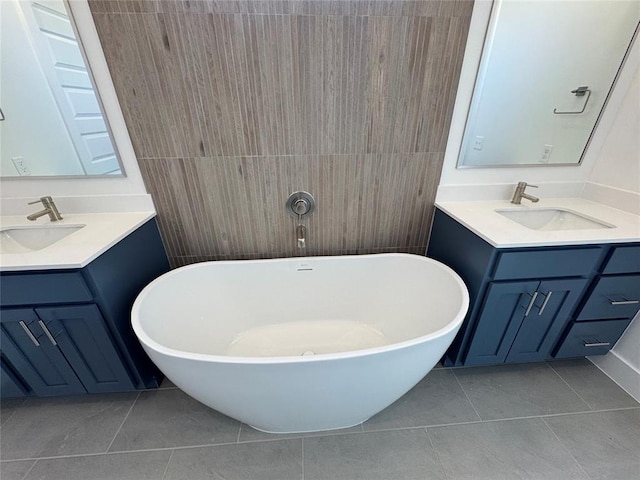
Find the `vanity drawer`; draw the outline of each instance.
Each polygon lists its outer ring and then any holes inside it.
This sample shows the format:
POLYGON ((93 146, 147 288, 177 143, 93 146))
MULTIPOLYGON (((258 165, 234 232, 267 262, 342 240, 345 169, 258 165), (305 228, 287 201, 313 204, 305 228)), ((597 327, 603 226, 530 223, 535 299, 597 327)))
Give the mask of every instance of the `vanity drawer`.
POLYGON ((616 320, 573 323, 553 358, 564 358, 604 354, 610 350, 625 331, 631 320, 626 319, 622 320, 616 320))
POLYGON ((93 301, 93 295, 80 272, 74 271, 72 272, 40 273, 29 274, 25 273, 9 273, 0 275, 0 303, 2 307, 11 306, 71 303, 93 301))
POLYGON ((538 249, 527 251, 505 252, 501 253, 498 259, 493 276, 494 280, 513 279, 563 277, 587 275, 596 269, 602 254, 602 248, 598 247, 543 250, 538 249))
POLYGON ((614 318, 632 318, 640 308, 640 275, 626 275, 624 276, 600 277, 597 281, 596 285, 582 309, 577 319, 578 321, 614 318))
POLYGON ((604 274, 636 273, 640 273, 640 245, 636 245, 632 246, 625 246, 615 247, 612 254, 607 263, 603 271, 604 274))

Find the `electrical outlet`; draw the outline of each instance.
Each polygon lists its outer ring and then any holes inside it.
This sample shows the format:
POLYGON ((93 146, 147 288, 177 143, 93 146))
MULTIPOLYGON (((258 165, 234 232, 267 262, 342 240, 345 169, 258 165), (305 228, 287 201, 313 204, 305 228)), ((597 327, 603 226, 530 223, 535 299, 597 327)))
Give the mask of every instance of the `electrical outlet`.
POLYGON ((476 136, 473 143, 473 149, 478 150, 482 150, 484 141, 484 136, 476 136))
POLYGON ((544 163, 548 163, 550 159, 552 153, 553 147, 553 145, 545 144, 544 147, 543 153, 541 158, 541 162, 544 163))
POLYGON ((11 159, 16 169, 21 176, 30 176, 31 174, 30 170, 25 162, 23 157, 19 156, 18 157, 14 157, 11 159))

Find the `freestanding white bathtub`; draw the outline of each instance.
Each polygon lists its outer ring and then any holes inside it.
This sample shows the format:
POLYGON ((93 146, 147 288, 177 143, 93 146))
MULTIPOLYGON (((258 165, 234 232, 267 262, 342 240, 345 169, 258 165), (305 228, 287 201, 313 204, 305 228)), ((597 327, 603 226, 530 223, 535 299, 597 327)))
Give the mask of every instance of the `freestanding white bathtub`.
POLYGON ((139 295, 132 309, 132 325, 147 354, 166 376, 187 394, 212 408, 261 430, 274 433, 307 432, 349 427, 361 423, 394 402, 420 381, 435 365, 454 339, 468 308, 468 294, 464 283, 451 269, 436 261, 421 256, 404 254, 290 258, 270 260, 207 262, 179 268, 163 275, 147 286, 139 295))

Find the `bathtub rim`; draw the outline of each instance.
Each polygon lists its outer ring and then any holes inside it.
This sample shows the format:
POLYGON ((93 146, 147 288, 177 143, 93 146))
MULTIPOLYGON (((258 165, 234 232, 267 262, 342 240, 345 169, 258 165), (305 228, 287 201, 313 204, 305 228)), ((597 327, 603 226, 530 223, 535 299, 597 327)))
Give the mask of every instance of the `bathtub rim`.
POLYGON ((469 306, 469 295, 467 287, 459 275, 451 268, 439 261, 422 255, 399 253, 380 253, 376 254, 274 258, 270 259, 232 260, 199 262, 174 269, 158 277, 148 284, 137 296, 131 309, 131 324, 135 334, 139 341, 143 346, 163 355, 176 358, 227 364, 251 364, 256 365, 305 363, 335 360, 359 357, 395 351, 417 345, 448 334, 452 331, 459 329, 466 316, 469 306), (198 353, 174 349, 158 343, 147 334, 140 322, 140 310, 145 294, 166 278, 190 269, 203 268, 210 264, 223 265, 242 263, 267 263, 280 262, 284 260, 295 261, 311 261, 321 259, 344 259, 360 258, 382 257, 409 257, 437 265, 450 274, 460 289, 462 296, 461 306, 454 317, 443 327, 431 333, 403 341, 381 346, 343 352, 327 353, 304 356, 279 356, 257 357, 221 355, 198 353))

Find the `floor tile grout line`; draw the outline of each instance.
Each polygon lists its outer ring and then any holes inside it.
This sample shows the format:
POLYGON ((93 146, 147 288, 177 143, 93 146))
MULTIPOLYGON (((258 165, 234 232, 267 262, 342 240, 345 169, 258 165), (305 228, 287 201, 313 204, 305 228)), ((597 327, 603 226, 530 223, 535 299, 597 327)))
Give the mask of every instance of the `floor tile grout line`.
POLYGON ((17 412, 17 407, 15 412, 14 410, 11 414, 10 414, 8 418, 4 419, 4 420, 0 425, 0 431, 16 414, 17 412))
POLYGON ((552 434, 558 441, 567 454, 571 457, 578 466, 580 470, 584 473, 587 479, 594 480, 583 467, 580 463, 568 449, 566 446, 547 422, 545 418, 541 418, 542 421, 546 426, 552 434))
POLYGON ((27 400, 25 397, 19 405, 16 405, 13 409, 14 411, 6 418, 0 424, 0 431, 5 424, 12 418, 17 413, 18 409, 23 407, 27 400))
POLYGON ((236 443, 241 443, 240 441, 243 424, 241 421, 240 423, 236 440, 236 443))
POLYGON ((172 449, 168 460, 163 473, 162 478, 161 480, 165 480, 170 464, 172 459, 175 452, 175 449, 172 449))
POLYGON ((522 420, 538 418, 547 418, 572 415, 605 413, 608 412, 632 410, 640 409, 640 406, 629 407, 561 413, 506 418, 452 423, 426 425, 373 430, 368 430, 361 432, 356 431, 341 433, 338 432, 325 435, 315 435, 299 437, 291 437, 263 439, 240 442, 228 442, 209 444, 201 444, 131 450, 124 450, 100 452, 42 457, 34 457, 5 459, 0 462, 32 461, 97 456, 141 453, 172 450, 181 450, 201 448, 210 448, 222 446, 227 446, 280 441, 286 440, 322 438, 326 437, 344 435, 356 435, 394 431, 423 429, 427 428, 442 428, 469 425, 475 425, 485 423, 492 423, 504 421, 522 420))
POLYGON ((582 401, 589 407, 589 409, 593 410, 593 408, 576 390, 564 379, 560 373, 556 371, 550 363, 551 362, 545 362, 558 377, 572 390, 578 397, 582 401))
POLYGON ((38 462, 40 460, 35 460, 29 468, 21 478, 21 480, 22 480, 26 479, 35 466, 38 462))
POLYGON ((302 480, 306 479, 305 478, 305 470, 304 457, 305 437, 302 437, 301 440, 301 458, 302 476, 302 480))
POLYGON ((433 439, 429 431, 428 427, 424 427, 424 430, 426 434, 431 446, 434 451, 439 464, 441 467, 444 477, 445 480, 449 480, 449 476, 447 474, 437 449, 435 446, 433 439))
MULTIPOLYGON (((442 428, 458 426, 471 425, 486 423, 492 423, 506 421, 533 419, 538 418, 549 418, 563 416, 602 413, 618 411, 640 409, 640 406, 634 406, 632 407, 624 407, 608 409, 590 410, 584 410, 572 412, 553 413, 537 415, 514 417, 510 417, 491 419, 472 421, 436 424, 424 425, 419 425, 407 427, 384 428, 372 430, 365 430, 365 433, 385 432, 389 431, 408 430, 413 430, 423 428, 442 428)), ((358 434, 360 432, 349 432, 344 435, 358 434)), ((312 437, 304 437, 307 438, 314 438, 312 437)))
POLYGON ((132 411, 140 396, 142 392, 139 391, 136 396, 120 425, 115 434, 104 453, 108 453, 115 441, 122 428, 132 411))
POLYGON ((640 405, 635 405, 637 406, 625 407, 605 408, 599 409, 580 411, 561 413, 553 413, 540 415, 540 417, 546 418, 567 415, 574 415, 596 413, 602 413, 616 411, 622 411, 629 410, 640 409, 640 405))
MULTIPOLYGON (((636 406, 632 407, 626 407, 606 409, 590 410, 583 410, 571 412, 551 413, 537 415, 533 415, 517 417, 511 417, 492 419, 483 420, 480 422, 474 422, 477 423, 486 423, 503 421, 520 420, 536 418, 548 418, 562 416, 575 415, 610 412, 613 411, 627 410, 640 409, 640 406, 636 406)), ((437 425, 440 426, 447 426, 446 424, 444 425, 437 425)))
POLYGON ((465 396, 465 397, 472 407, 475 413, 481 422, 483 419, 480 415, 478 411, 467 393, 459 379, 455 373, 455 371, 451 370, 452 373, 457 383, 465 396))
MULTIPOLYGON (((28 461, 51 460, 77 458, 99 456, 110 456, 128 454, 145 453, 167 451, 182 448, 199 448, 201 445, 190 447, 164 447, 152 449, 135 450, 127 451, 103 452, 85 453, 54 456, 32 457, 26 458, 2 460, 0 463, 19 461, 28 461)), ((234 445, 234 443, 229 444, 220 444, 223 445, 234 445)))

